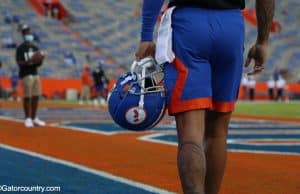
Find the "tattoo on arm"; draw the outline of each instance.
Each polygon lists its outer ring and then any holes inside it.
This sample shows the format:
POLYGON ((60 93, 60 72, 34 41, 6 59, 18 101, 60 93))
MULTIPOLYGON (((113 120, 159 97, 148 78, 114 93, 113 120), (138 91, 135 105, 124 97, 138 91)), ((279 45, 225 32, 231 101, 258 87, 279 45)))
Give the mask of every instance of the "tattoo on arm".
POLYGON ((258 30, 257 43, 266 43, 268 40, 273 17, 274 16, 275 2, 274 0, 256 0, 256 8, 257 20, 258 30))

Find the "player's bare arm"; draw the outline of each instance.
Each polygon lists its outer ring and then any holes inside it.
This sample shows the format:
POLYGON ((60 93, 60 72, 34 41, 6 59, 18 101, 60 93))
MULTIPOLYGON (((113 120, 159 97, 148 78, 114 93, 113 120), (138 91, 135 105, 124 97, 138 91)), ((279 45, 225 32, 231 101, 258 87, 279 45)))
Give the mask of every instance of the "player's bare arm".
POLYGON ((249 73, 249 75, 260 73, 264 68, 263 66, 266 61, 267 46, 268 44, 269 35, 272 21, 274 14, 275 4, 274 0, 256 0, 256 4, 257 24, 257 39, 255 45, 251 47, 251 48, 248 53, 248 56, 246 61, 245 66, 248 67, 253 59, 254 61, 254 66, 252 72, 249 73))
POLYGON ((150 56, 154 57, 155 51, 155 45, 153 41, 153 34, 155 25, 157 21, 158 16, 162 7, 164 0, 155 0, 157 1, 149 0, 144 0, 143 4, 142 13, 142 24, 141 41, 138 47, 135 55, 137 60, 143 59, 144 58, 150 56))

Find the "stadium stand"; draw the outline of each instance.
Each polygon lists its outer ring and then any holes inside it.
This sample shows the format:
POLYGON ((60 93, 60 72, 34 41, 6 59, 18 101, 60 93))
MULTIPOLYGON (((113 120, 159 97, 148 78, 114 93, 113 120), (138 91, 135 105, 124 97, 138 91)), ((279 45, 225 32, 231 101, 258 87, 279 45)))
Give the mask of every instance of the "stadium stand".
MULTIPOLYGON (((100 1, 88 0, 83 1, 79 0, 61 0, 60 2, 68 12, 73 21, 69 22, 56 20, 39 15, 30 4, 30 1, 18 0, 1 0, 0 4, 1 10, 1 20, 0 37, 2 41, 9 34, 20 44, 21 38, 17 31, 17 22, 5 23, 6 16, 16 16, 20 23, 27 23, 33 28, 41 40, 39 47, 48 52, 45 64, 41 69, 41 75, 47 77, 65 78, 66 77, 78 77, 82 68, 86 64, 85 56, 89 54, 94 64, 99 60, 105 60, 105 68, 109 76, 116 76, 120 73, 126 70, 133 59, 139 35, 139 22, 138 10, 140 5, 140 1, 134 0, 124 0, 120 1, 104 0, 100 1), (73 52, 76 57, 77 62, 73 67, 64 68, 64 53, 69 52, 73 52)), ((270 40, 269 59, 266 65, 266 71, 258 78, 262 81, 267 80, 269 76, 273 74, 275 68, 286 69, 293 73, 293 81, 300 80, 300 33, 299 29, 300 21, 300 2, 296 0, 283 1, 277 0, 275 19, 282 25, 282 31, 279 33, 273 33, 270 40)), ((2 74, 7 74, 10 70, 10 65, 15 65, 14 56, 14 49, 8 49, 2 48, 0 59, 6 64, 10 64, 2 69, 2 74)), ((255 40, 256 34, 256 28, 246 22, 246 43, 245 48, 248 49, 251 43, 255 40)), ((247 1, 247 7, 254 7, 254 1, 247 1)))

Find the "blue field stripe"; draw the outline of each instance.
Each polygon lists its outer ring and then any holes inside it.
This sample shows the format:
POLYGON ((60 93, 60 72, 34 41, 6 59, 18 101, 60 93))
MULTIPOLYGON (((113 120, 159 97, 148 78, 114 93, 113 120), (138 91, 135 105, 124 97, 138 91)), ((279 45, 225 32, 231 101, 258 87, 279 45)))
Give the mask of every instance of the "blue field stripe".
MULTIPOLYGON (((91 130, 100 131, 109 133, 116 132, 127 131, 129 130, 125 129, 114 123, 92 123, 76 122, 72 122, 70 123, 66 123, 59 126, 62 126, 71 127, 88 129, 91 130)), ((158 126, 152 129, 150 131, 175 130, 175 128, 160 127, 159 124, 158 126)))
POLYGON ((299 130, 300 132, 300 127, 296 126, 274 126, 276 125, 272 126, 256 126, 254 125, 250 127, 238 126, 234 126, 236 127, 230 126, 229 129, 230 131, 230 129, 235 130, 299 130))
POLYGON ((234 121, 230 121, 229 127, 230 129, 241 130, 300 130, 300 125, 298 124, 282 122, 264 121, 259 121, 261 120, 255 121, 236 121, 232 120, 234 121))
MULTIPOLYGON (((300 145, 282 145, 278 144, 272 145, 249 145, 249 143, 245 141, 246 142, 240 142, 236 143, 231 141, 229 141, 228 146, 229 149, 233 149, 250 151, 267 151, 272 152, 293 153, 300 153, 300 145)), ((285 134, 267 135, 263 134, 263 135, 258 134, 252 135, 246 134, 242 134, 244 135, 229 135, 229 136, 228 140, 243 139, 247 140, 248 139, 299 139, 300 141, 300 135, 291 135, 285 134)), ((173 134, 162 134, 162 135, 151 138, 154 140, 165 141, 163 142, 177 143, 178 140, 177 135, 173 134)))
POLYGON ((281 125, 296 126, 300 126, 299 124, 290 123, 277 121, 260 120, 256 120, 258 119, 249 121, 243 120, 232 120, 231 119, 230 124, 237 125, 281 125))
POLYGON ((116 132, 123 131, 126 130, 122 128, 116 124, 112 123, 104 123, 106 124, 100 123, 89 123, 77 122, 74 122, 70 123, 62 124, 61 126, 73 127, 89 129, 98 131, 111 132, 116 132))
POLYGON ((30 186, 34 186, 38 185, 45 186, 61 186, 61 193, 68 194, 127 194, 129 193, 134 194, 147 194, 151 192, 132 186, 110 179, 85 172, 78 169, 48 161, 16 152, 0 148, 0 181, 1 185, 30 186))
POLYGON ((299 153, 300 155, 300 145, 254 145, 236 144, 230 144, 232 143, 228 144, 228 148, 234 150, 241 150, 258 151, 263 151, 267 152, 267 151, 271 152, 294 153, 299 153))
MULTIPOLYGON (((228 136, 228 139, 299 139, 300 141, 300 133, 299 135, 291 134, 232 134, 228 136)), ((156 137, 152 138, 158 140, 162 140, 170 142, 175 142, 175 144, 178 140, 177 135, 170 134, 166 134, 156 137)))
POLYGON ((300 134, 229 134, 228 137, 230 139, 299 139, 300 141, 300 134))

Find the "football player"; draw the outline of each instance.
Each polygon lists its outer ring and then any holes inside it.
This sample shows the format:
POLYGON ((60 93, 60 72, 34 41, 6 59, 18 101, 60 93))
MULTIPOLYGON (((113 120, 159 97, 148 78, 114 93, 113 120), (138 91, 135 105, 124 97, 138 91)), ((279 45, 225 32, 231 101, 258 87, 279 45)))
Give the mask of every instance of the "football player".
MULTIPOLYGON (((166 63, 164 67, 166 93, 169 114, 175 116, 178 136, 178 166, 182 187, 184 193, 218 194, 225 169, 227 152, 226 141, 229 122, 238 94, 242 72, 243 64, 244 38, 244 21, 240 10, 244 8, 245 0, 171 0, 160 27, 159 31, 158 40, 165 40, 165 44, 157 42, 157 48, 153 41, 153 33, 155 24, 164 0, 143 0, 141 41, 136 52, 137 60, 156 55, 156 59, 159 63, 158 54, 165 52, 166 63), (173 54, 167 50, 171 48, 173 54)), ((249 74, 255 74, 263 71, 266 56, 269 34, 274 11, 274 0, 256 0, 256 9, 258 25, 257 39, 250 51, 245 66, 250 65, 252 58, 254 61, 253 71, 249 74)))

